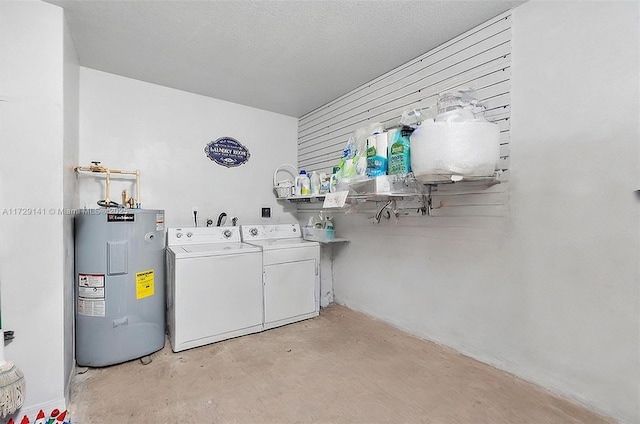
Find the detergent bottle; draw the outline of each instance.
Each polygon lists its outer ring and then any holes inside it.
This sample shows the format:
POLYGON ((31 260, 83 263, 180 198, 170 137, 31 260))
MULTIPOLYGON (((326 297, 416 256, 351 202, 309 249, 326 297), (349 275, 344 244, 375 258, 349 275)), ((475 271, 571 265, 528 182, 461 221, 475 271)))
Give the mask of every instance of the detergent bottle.
POLYGON ((310 195, 310 180, 305 170, 300 170, 300 175, 297 176, 295 180, 295 193, 297 196, 304 195, 310 195))

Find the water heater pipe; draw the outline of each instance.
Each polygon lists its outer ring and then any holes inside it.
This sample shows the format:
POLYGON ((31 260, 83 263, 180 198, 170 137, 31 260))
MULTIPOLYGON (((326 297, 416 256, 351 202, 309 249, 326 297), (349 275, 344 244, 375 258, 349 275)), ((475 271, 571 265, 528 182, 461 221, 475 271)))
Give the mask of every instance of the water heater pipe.
POLYGON ((135 175, 136 179, 136 187, 135 208, 141 208, 140 191, 140 170, 130 171, 113 169, 109 169, 100 165, 100 162, 92 162, 92 165, 88 166, 78 166, 73 169, 77 172, 83 172, 102 173, 106 174, 106 183, 104 204, 105 208, 111 206, 110 191, 110 178, 111 174, 120 174, 135 175))

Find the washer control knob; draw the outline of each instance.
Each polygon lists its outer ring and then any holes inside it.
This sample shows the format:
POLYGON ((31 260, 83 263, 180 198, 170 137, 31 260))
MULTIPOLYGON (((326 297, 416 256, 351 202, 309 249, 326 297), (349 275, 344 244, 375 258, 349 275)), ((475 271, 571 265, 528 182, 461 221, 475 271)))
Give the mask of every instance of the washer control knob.
POLYGON ((191 238, 193 235, 193 233, 189 232, 186 234, 188 238, 191 238))
POLYGON ((226 230, 223 232, 223 236, 226 238, 230 238, 232 235, 232 234, 231 230, 226 230))
POLYGON ((182 233, 176 233, 176 238, 181 238, 182 237, 182 233))
POLYGON ((258 235, 258 231, 257 228, 253 227, 255 228, 251 228, 250 231, 249 231, 252 236, 256 236, 258 235))

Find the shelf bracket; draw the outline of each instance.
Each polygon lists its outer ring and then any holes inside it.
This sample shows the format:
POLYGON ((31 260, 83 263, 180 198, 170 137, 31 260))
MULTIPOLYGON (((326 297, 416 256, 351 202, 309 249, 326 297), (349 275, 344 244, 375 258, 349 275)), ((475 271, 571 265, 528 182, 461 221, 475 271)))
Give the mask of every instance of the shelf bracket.
POLYGON ((432 208, 432 194, 431 196, 432 186, 428 184, 428 194, 423 194, 420 199, 421 206, 418 210, 419 214, 421 212, 424 217, 424 215, 431 216, 432 208))
MULTIPOLYGON (((376 213, 374 217, 374 222, 379 224, 382 217, 383 212, 392 204, 392 200, 388 200, 376 213)), ((390 215, 387 217, 390 218, 390 215)))

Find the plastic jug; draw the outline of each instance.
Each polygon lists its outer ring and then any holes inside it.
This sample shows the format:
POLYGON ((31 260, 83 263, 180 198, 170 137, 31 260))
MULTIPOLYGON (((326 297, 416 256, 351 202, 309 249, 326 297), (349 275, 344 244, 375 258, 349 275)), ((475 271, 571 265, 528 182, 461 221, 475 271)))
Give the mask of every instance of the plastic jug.
POLYGON ((295 180, 295 195, 299 196, 302 195, 310 195, 310 180, 307 175, 305 170, 300 170, 300 175, 297 176, 295 180))
POLYGON ((320 189, 321 183, 319 174, 315 171, 312 171, 310 179, 310 194, 313 195, 317 195, 320 193, 320 189))

